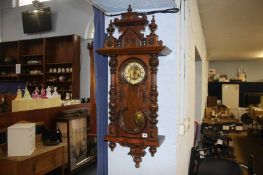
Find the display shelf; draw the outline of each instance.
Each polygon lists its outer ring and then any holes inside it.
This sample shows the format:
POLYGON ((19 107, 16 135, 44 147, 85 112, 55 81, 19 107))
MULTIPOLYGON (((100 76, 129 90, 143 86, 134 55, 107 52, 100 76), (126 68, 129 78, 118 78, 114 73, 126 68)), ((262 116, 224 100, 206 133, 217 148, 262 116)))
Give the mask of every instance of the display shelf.
POLYGON ((11 42, 4 42, 0 43, 0 62, 5 64, 14 64, 18 62, 18 43, 17 41, 13 41, 11 42), (10 60, 6 62, 6 58, 12 58, 12 59, 11 63, 9 62, 10 60))
POLYGON ((68 90, 70 89, 66 90, 56 90, 59 92, 71 92, 73 90, 68 90))
POLYGON ((24 40, 20 41, 19 48, 19 56, 20 58, 29 57, 43 57, 44 55, 44 38, 39 38, 41 39, 34 39, 24 40))
MULTIPOLYGON (((53 76, 58 78, 59 75, 64 75, 71 80, 71 83, 51 83, 54 85, 58 86, 58 90, 61 88, 69 89, 70 88, 72 90, 64 92, 72 92, 72 98, 79 98, 79 94, 80 74, 80 37, 76 35, 67 35, 69 36, 59 37, 51 37, 46 39, 46 44, 45 57, 46 67, 45 72, 46 70, 46 75, 49 76, 53 76), (52 68, 58 70, 60 68, 65 70, 64 72, 58 72, 55 73, 50 71, 52 68), (70 73, 70 71, 66 71, 68 68, 72 70, 70 73)), ((46 84, 52 84, 48 82, 46 82, 46 84)), ((59 91, 62 92, 64 91, 59 91)))
MULTIPOLYGON (((46 88, 50 84, 58 86, 58 88, 66 88, 64 89, 72 88, 71 92, 73 98, 79 98, 80 82, 80 36, 74 35, 68 35, 64 36, 59 36, 53 37, 32 39, 0 43, 0 75, 3 74, 16 73, 16 64, 21 64, 21 74, 16 75, 16 79, 10 78, 12 80, 31 83, 34 82, 41 85, 46 88), (66 79, 70 79, 70 81, 58 82, 60 81, 53 82, 49 82, 45 80, 52 76, 57 78, 61 75, 65 75, 66 79), (59 68, 63 69, 63 72, 49 73, 50 69, 59 69, 59 68), (41 72, 41 74, 29 74, 33 71, 41 72), (69 69, 72 71, 65 71, 69 69)), ((0 76, 0 81, 6 80, 9 78, 0 76)))
POLYGON ((25 76, 43 76, 45 74, 42 73, 40 74, 20 74, 18 75, 25 76))
POLYGON ((19 76, 15 75, 0 75, 0 78, 17 78, 19 76))
POLYGON ((0 79, 0 82, 17 82, 17 80, 15 79, 7 79, 9 80, 4 79, 0 79))
POLYGON ((18 81, 18 77, 15 74, 15 65, 18 61, 18 42, 14 41, 15 42, 4 42, 0 43, 0 82, 16 82, 18 81))
POLYGON ((18 80, 18 76, 16 75, 0 75, 0 82, 17 82, 18 80))
POLYGON ((27 85, 27 87, 42 87, 42 85, 38 84, 34 85, 27 85))
POLYGON ((73 73, 71 72, 64 72, 56 73, 46 72, 46 74, 56 75, 61 74, 68 74, 69 75, 73 73))
POLYGON ((33 58, 30 58, 30 57, 34 57, 39 58, 45 56, 42 54, 23 54, 19 56, 21 57, 25 58, 23 57, 28 57, 31 59, 33 58))
POLYGON ((61 84, 59 83, 63 84, 68 83, 73 83, 70 81, 46 81, 46 83, 56 83, 61 84))
POLYGON ((68 62, 64 62, 66 63, 46 63, 46 65, 72 65, 72 63, 68 62))
POLYGON ((21 64, 21 66, 43 66, 43 64, 21 64))
POLYGON ((0 67, 15 67, 15 64, 11 65, 0 64, 0 67))

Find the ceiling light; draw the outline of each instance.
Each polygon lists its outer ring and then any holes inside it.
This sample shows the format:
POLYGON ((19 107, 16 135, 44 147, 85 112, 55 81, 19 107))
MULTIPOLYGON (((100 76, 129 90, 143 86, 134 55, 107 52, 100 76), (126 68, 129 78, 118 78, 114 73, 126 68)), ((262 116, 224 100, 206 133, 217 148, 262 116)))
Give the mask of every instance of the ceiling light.
POLYGON ((258 58, 263 58, 263 51, 259 52, 258 52, 256 56, 258 58))

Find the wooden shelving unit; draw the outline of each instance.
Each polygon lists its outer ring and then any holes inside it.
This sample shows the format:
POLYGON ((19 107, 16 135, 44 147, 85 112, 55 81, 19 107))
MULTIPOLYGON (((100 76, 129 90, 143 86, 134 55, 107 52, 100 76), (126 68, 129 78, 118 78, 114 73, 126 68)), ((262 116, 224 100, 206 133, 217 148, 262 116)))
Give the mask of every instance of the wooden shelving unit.
POLYGON ((2 67, 14 67, 16 65, 0 65, 0 69, 2 67))
POLYGON ((15 71, 15 64, 18 63, 18 42, 4 42, 0 44, 0 81, 7 82, 17 82, 18 80, 18 76, 16 76, 15 71))
POLYGON ((45 87, 44 80, 45 79, 44 74, 44 58, 45 60, 44 53, 44 38, 39 38, 41 39, 37 39, 25 40, 19 41, 19 62, 21 65, 21 74, 19 74, 19 77, 20 81, 27 83, 29 91, 32 92, 34 91, 36 85, 40 85, 44 87, 45 87), (33 65, 36 64, 38 65, 33 65))
POLYGON ((46 48, 45 52, 46 60, 45 58, 46 64, 45 63, 46 69, 46 85, 50 86, 54 86, 58 87, 58 92, 61 93, 62 97, 66 97, 66 93, 72 93, 72 98, 79 98, 80 66, 80 37, 74 35, 70 35, 72 36, 46 38, 46 48), (51 82, 47 79, 54 78, 55 80, 51 82), (60 81, 61 77, 65 78, 64 80, 60 81), (76 83, 79 86, 75 86, 76 83), (54 68, 56 70, 54 73, 54 68))
POLYGON ((72 93, 72 98, 79 98, 80 74, 80 37, 76 35, 66 35, 68 36, 63 36, 25 40, 9 42, 0 43, 0 81, 21 82, 27 83, 30 93, 34 90, 35 86, 48 88, 47 86, 57 87, 63 98, 66 96, 66 93, 72 93), (21 64, 21 74, 16 74, 16 64, 21 64))
POLYGON ((43 76, 45 74, 42 73, 40 74, 19 74, 19 76, 43 76))
MULTIPOLYGON (((69 65, 73 63, 64 62, 66 63, 46 63, 46 65, 64 65, 69 64, 69 65)), ((53 59, 54 59, 54 58, 53 57, 53 59)), ((51 58, 51 60, 52 60, 52 59, 51 58)))

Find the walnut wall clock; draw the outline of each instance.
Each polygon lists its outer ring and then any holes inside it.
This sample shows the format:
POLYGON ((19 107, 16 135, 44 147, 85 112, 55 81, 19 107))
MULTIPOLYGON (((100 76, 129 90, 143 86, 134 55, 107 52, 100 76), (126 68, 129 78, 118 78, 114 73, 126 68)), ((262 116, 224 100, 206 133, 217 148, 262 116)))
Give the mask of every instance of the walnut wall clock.
POLYGON ((122 14, 120 19, 116 18, 115 17, 114 22, 111 21, 107 29, 108 35, 104 42, 104 48, 98 49, 97 52, 102 55, 111 57, 109 63, 111 75, 111 82, 109 94, 110 101, 109 104, 109 118, 110 122, 108 126, 108 133, 105 137, 105 140, 109 142, 109 146, 112 151, 116 147, 116 143, 130 148, 129 156, 130 154, 132 156, 136 167, 140 167, 140 163, 145 154, 145 150, 148 146, 152 157, 156 153, 157 149, 162 143, 165 137, 158 135, 158 129, 157 125, 158 111, 157 70, 159 63, 158 56, 163 56, 168 55, 171 51, 167 47, 163 46, 162 41, 158 41, 158 37, 155 33, 157 26, 153 15, 150 25, 146 15, 141 15, 133 11, 129 5, 128 11, 122 14), (145 37, 143 33, 147 24, 150 30, 150 34, 145 37), (112 37, 116 27, 118 29, 120 34, 118 38, 112 37))

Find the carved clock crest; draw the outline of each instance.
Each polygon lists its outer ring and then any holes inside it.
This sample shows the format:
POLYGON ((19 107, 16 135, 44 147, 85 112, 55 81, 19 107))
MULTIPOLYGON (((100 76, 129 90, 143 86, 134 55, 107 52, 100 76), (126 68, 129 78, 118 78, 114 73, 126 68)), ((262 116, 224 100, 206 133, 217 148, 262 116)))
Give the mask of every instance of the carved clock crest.
POLYGON ((113 152, 113 150, 118 142, 120 145, 130 147, 129 155, 132 155, 136 167, 139 168, 142 158, 145 154, 145 150, 148 146, 153 157, 157 150, 156 148, 160 146, 164 139, 164 136, 159 136, 157 124, 158 110, 157 72, 159 63, 158 56, 164 56, 169 54, 170 50, 166 47, 162 45, 162 41, 158 41, 158 37, 155 33, 157 26, 155 22, 154 15, 149 25, 146 15, 140 15, 132 10, 129 5, 128 12, 121 14, 121 19, 115 18, 113 23, 112 20, 107 29, 108 35, 104 42, 104 48, 98 49, 97 52, 102 55, 105 55, 111 57, 109 62, 111 77, 111 82, 109 94, 110 101, 109 102, 109 118, 110 122, 108 128, 108 133, 105 137, 105 140, 109 142, 109 146, 113 152), (142 32, 148 24, 151 33, 145 37, 142 32), (118 39, 113 36, 116 27, 118 29, 120 34, 118 39))

